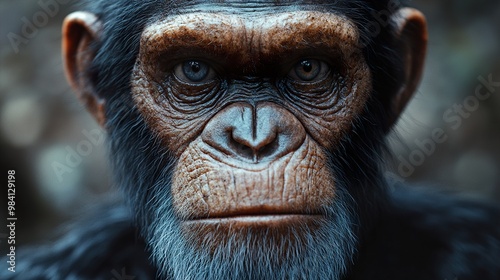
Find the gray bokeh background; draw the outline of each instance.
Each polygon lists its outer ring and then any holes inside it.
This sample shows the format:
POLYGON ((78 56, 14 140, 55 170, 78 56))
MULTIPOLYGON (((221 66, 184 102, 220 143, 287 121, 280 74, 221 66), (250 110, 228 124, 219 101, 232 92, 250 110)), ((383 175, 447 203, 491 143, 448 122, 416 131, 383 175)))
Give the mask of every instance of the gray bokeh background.
MULTIPOLYGON (((60 27, 64 16, 74 9, 70 4, 61 4, 53 15, 48 15, 46 23, 37 28, 33 36, 19 45, 17 52, 8 38, 12 32, 21 36, 25 18, 32 22, 38 16, 39 24, 44 22, 39 13, 43 10, 37 1, 0 0, 0 137, 1 195, 0 220, 5 221, 7 169, 15 169, 17 176, 16 210, 18 219, 17 236, 18 245, 46 239, 48 232, 84 206, 92 203, 111 189, 104 143, 92 144, 81 158, 81 162, 57 175, 54 169, 57 163, 68 165, 66 157, 88 140, 83 132, 99 128, 76 99, 65 80, 60 55, 60 27)), ((496 88, 489 98, 479 103, 456 129, 442 115, 456 104, 461 104, 476 92, 480 76, 500 82, 500 1, 487 0, 461 1, 444 0, 440 1, 420 0, 412 3, 428 16, 430 34, 429 51, 424 77, 421 87, 389 140, 395 155, 392 172, 397 174, 402 161, 417 160, 416 153, 425 153, 416 143, 428 141, 436 128, 443 130, 448 139, 443 143, 436 143, 434 151, 412 166, 412 170, 400 175, 408 182, 432 182, 435 186, 467 195, 486 197, 500 201, 500 87, 496 88)), ((4 249, 6 228, 0 227, 0 246, 4 249)))

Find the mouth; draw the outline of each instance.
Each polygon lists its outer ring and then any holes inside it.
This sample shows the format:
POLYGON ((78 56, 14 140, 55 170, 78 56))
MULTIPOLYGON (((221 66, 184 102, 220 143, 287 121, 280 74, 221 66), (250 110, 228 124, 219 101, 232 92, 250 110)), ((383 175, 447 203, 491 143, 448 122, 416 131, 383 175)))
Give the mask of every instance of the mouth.
POLYGON ((303 248, 312 232, 316 232, 326 223, 325 215, 293 214, 261 214, 243 215, 224 217, 211 217, 193 220, 185 220, 180 224, 186 240, 196 248, 211 254, 223 248, 227 250, 239 250, 243 248, 248 251, 261 250, 267 248, 280 251, 284 248, 303 248))
POLYGON ((297 224, 304 224, 321 219, 323 215, 315 214, 294 214, 296 213, 288 214, 284 213, 276 214, 264 214, 261 213, 257 214, 250 214, 221 217, 212 217, 188 220, 184 221, 185 225, 194 225, 217 226, 231 225, 237 227, 256 226, 270 227, 297 224))
POLYGON ((299 211, 290 208, 285 205, 276 205, 272 206, 268 205, 261 205, 259 206, 253 206, 241 207, 223 212, 213 212, 206 216, 191 217, 191 219, 184 220, 184 225, 189 226, 222 227, 244 228, 244 227, 267 228, 290 226, 298 226, 320 221, 323 216, 319 211, 299 211))

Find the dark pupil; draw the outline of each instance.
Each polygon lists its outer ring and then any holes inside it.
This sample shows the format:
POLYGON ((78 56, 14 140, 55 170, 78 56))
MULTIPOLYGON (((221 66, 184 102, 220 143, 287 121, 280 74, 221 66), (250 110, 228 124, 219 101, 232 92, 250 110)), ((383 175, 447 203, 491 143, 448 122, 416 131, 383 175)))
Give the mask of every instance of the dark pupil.
POLYGON ((207 77, 209 70, 208 66, 205 63, 197 61, 188 61, 183 64, 183 72, 187 79, 188 78, 190 81, 195 82, 199 82, 203 80, 207 77))
POLYGON ((196 73, 199 72, 201 67, 200 66, 198 62, 189 62, 189 63, 191 67, 192 71, 196 73))
POLYGON ((321 67, 319 62, 315 60, 301 60, 297 65, 295 69, 295 73, 299 79, 303 80, 304 81, 311 81, 315 79, 318 75, 320 73, 321 67))
POLYGON ((312 68, 312 63, 311 65, 310 61, 302 61, 301 64, 304 72, 311 72, 312 68))

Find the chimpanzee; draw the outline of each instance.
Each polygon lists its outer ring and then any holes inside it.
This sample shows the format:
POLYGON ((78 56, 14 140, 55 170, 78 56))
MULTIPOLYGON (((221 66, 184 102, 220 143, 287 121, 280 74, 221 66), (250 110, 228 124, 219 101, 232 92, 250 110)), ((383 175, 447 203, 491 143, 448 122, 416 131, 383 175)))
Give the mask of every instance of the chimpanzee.
POLYGON ((100 207, 95 216, 80 223, 54 244, 28 252, 19 257, 18 272, 7 275, 19 279, 404 279, 433 280, 500 279, 500 212, 496 206, 388 184, 383 175, 383 159, 387 151, 385 138, 418 85, 422 71, 427 39, 426 20, 420 12, 394 0, 367 1, 347 0, 258 1, 94 0, 87 3, 83 10, 67 16, 63 29, 63 54, 68 79, 86 108, 107 131, 111 161, 117 186, 123 191, 125 203, 100 207))

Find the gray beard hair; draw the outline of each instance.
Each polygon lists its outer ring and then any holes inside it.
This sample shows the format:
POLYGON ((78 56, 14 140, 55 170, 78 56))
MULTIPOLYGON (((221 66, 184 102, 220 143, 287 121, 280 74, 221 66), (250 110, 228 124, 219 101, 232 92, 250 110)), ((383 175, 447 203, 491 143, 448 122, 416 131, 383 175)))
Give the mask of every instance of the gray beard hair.
POLYGON ((354 228, 357 223, 358 219, 346 201, 354 203, 349 195, 343 188, 337 188, 337 197, 332 205, 323 209, 326 219, 314 231, 305 226, 299 229, 292 227, 279 234, 271 230, 255 232, 248 230, 242 233, 243 238, 236 239, 229 236, 224 237, 226 242, 214 242, 218 236, 205 235, 202 241, 194 232, 186 238, 186 233, 182 234, 179 221, 172 212, 172 202, 169 195, 167 201, 155 201, 150 209, 154 209, 154 219, 146 232, 151 233, 146 236, 149 249, 152 254, 152 260, 158 271, 160 279, 225 280, 263 279, 267 280, 282 279, 330 279, 334 280, 342 279, 352 263, 357 249, 357 240, 354 228), (199 241, 197 246, 187 240, 191 238, 199 241), (219 244, 215 249, 212 244, 219 244))

